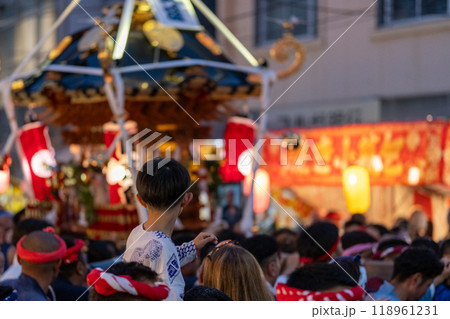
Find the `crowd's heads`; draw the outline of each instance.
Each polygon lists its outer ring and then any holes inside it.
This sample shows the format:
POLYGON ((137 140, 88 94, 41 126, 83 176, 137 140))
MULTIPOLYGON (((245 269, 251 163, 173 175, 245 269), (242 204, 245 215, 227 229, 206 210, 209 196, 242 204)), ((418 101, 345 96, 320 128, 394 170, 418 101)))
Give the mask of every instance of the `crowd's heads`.
POLYGON ((397 287, 400 292, 402 300, 419 300, 426 292, 435 277, 442 273, 443 265, 436 254, 432 250, 425 248, 409 248, 396 258, 394 262, 393 281, 397 287))
POLYGON ((115 243, 111 241, 99 240, 89 240, 88 245, 88 249, 87 256, 90 263, 103 261, 110 259, 118 255, 117 249, 115 243))
POLYGON ((160 211, 164 211, 174 207, 181 203, 183 205, 184 201, 189 202, 192 197, 191 193, 184 194, 189 188, 191 179, 189 173, 185 167, 174 159, 164 159, 165 163, 161 166, 163 159, 157 158, 146 162, 136 176, 136 187, 139 197, 137 198, 141 200, 149 207, 160 211))
POLYGON ((41 278, 41 276, 54 280, 58 274, 62 259, 66 252, 66 246, 64 241, 58 236, 50 232, 44 231, 35 231, 21 238, 17 244, 17 254, 19 263, 22 265, 22 272, 34 278, 41 278))
POLYGON ((34 231, 41 230, 51 226, 52 225, 43 220, 36 219, 32 218, 28 218, 17 223, 14 228, 12 240, 12 245, 16 245, 19 240, 25 235, 29 234, 34 231))
POLYGON ((243 242, 242 246, 250 252, 256 259, 260 265, 263 271, 265 277, 267 281, 271 282, 272 286, 275 282, 280 273, 281 267, 280 257, 279 252, 279 246, 277 242, 273 237, 266 235, 261 234, 252 237, 248 239, 243 242))
POLYGON ((364 214, 357 213, 352 215, 350 220, 353 221, 355 221, 361 223, 362 225, 366 225, 366 218, 364 214))
POLYGON ((329 211, 326 215, 324 219, 324 221, 326 221, 334 224, 338 227, 340 227, 341 219, 342 217, 340 213, 336 211, 329 211))
POLYGON ((365 232, 359 231, 352 231, 354 232, 345 233, 341 238, 341 243, 343 251, 342 254, 344 256, 353 256, 360 255, 364 260, 368 259, 372 256, 373 250, 377 243, 376 239, 371 236, 365 232))
POLYGON ((332 260, 330 263, 337 263, 340 268, 345 271, 347 275, 351 277, 354 282, 359 284, 361 287, 365 287, 367 280, 367 273, 365 268, 361 262, 361 256, 357 255, 359 256, 347 257, 348 256, 342 257, 338 257, 332 260))
POLYGON ((67 250, 65 254, 62 259, 62 263, 60 269, 60 274, 65 278, 74 280, 77 278, 78 284, 81 285, 84 283, 88 270, 89 266, 87 262, 87 258, 85 252, 83 252, 84 243, 85 242, 79 239, 76 239, 70 236, 62 236, 62 237, 66 244, 67 250))
POLYGON ((13 220, 13 216, 9 212, 2 210, 0 210, 0 244, 11 241, 12 233, 14 224, 13 220))
POLYGON ((135 262, 125 263, 127 262, 120 262, 110 267, 106 272, 101 269, 97 268, 90 272, 87 277, 88 284, 92 286, 89 297, 90 301, 136 301, 163 300, 167 298, 169 291, 167 287, 162 285, 156 285, 157 275, 153 270, 145 266, 135 262))
POLYGON ((375 241, 377 240, 367 233, 362 231, 352 231, 354 232, 349 232, 344 234, 341 238, 341 243, 342 247, 344 250, 351 247, 359 244, 372 243, 377 242, 375 241))
POLYGON ((416 211, 411 215, 408 230, 409 235, 410 235, 413 240, 418 237, 422 237, 427 235, 429 225, 428 220, 428 219, 425 213, 421 211, 416 211))
POLYGON ((232 301, 232 299, 223 292, 214 288, 203 286, 197 286, 187 291, 184 297, 184 301, 232 301))
POLYGON ((389 231, 385 226, 377 224, 371 224, 366 227, 366 232, 370 235, 377 240, 380 240, 382 237, 383 236, 389 233, 389 231))
POLYGON ((421 238, 417 238, 411 243, 410 247, 423 248, 427 248, 431 250, 438 256, 439 256, 439 245, 435 242, 432 240, 428 238, 420 237, 421 238))
POLYGON ((280 251, 286 253, 293 253, 297 250, 297 246, 298 234, 291 230, 286 228, 284 228, 277 230, 273 235, 273 236, 278 243, 279 245, 280 251))
POLYGON ((334 224, 327 222, 317 222, 313 224, 300 234, 297 247, 300 255, 300 259, 302 263, 316 262, 319 261, 323 262, 328 261, 338 246, 339 240, 338 228, 334 224))
POLYGON ((341 262, 347 266, 345 271, 335 263, 330 264, 326 263, 316 263, 308 264, 300 268, 290 275, 287 284, 288 286, 300 289, 314 291, 319 291, 321 292, 334 290, 338 287, 343 289, 357 285, 359 278, 359 270, 357 266, 343 261, 341 262), (351 272, 348 274, 344 271, 351 272))
POLYGON ((408 244, 404 241, 400 239, 391 239, 380 242, 377 248, 377 251, 373 254, 372 259, 377 260, 386 260, 384 261, 390 260, 394 260, 404 251, 408 248, 408 244))
POLYGON ((356 231, 363 231, 364 229, 364 225, 361 221, 357 220, 348 220, 344 225, 344 233, 346 233, 356 231))
POLYGON ((203 271, 200 280, 204 286, 215 288, 223 292, 235 301, 268 301, 273 299, 265 281, 262 271, 258 263, 251 253, 231 241, 226 241, 218 244, 208 255, 204 260, 203 271))
POLYGON ((244 235, 233 231, 234 230, 227 229, 225 230, 223 230, 217 234, 217 237, 219 242, 227 240, 231 240, 236 241, 240 243, 244 242, 246 238, 244 235))
POLYGON ((440 252, 440 256, 442 257, 446 257, 450 258, 450 239, 446 239, 441 245, 440 252))
POLYGON ((300 268, 290 275, 287 284, 279 284, 277 287, 277 300, 301 300, 312 301, 316 300, 333 301, 352 301, 361 300, 364 295, 364 291, 357 283, 360 275, 357 263, 349 259, 345 259, 334 263, 319 263, 309 264, 300 268))

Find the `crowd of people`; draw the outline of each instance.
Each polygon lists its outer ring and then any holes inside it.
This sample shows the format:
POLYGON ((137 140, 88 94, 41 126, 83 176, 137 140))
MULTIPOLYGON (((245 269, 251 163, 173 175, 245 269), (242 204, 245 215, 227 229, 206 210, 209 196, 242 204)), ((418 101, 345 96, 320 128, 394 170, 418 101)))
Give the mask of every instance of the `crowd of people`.
POLYGON ((423 212, 415 212, 409 220, 401 218, 391 230, 382 225, 366 223, 364 215, 356 214, 342 226, 336 222, 333 213, 307 227, 296 230, 280 229, 272 234, 256 234, 249 238, 231 229, 216 232, 206 230, 198 234, 174 230, 176 220, 194 196, 189 191, 191 179, 187 170, 178 162, 171 160, 158 169, 160 158, 146 163, 136 178, 137 199, 148 210, 148 219, 131 231, 124 251, 118 251, 113 242, 87 241, 68 236, 56 234, 53 227, 45 221, 25 217, 23 213, 13 216, 6 212, 0 213, 0 300, 43 301, 174 300, 197 301, 296 301, 304 300, 341 301, 375 300, 410 301, 450 300, 450 234, 438 242, 432 241, 423 225, 423 212), (147 170, 150 164, 154 170, 147 170))

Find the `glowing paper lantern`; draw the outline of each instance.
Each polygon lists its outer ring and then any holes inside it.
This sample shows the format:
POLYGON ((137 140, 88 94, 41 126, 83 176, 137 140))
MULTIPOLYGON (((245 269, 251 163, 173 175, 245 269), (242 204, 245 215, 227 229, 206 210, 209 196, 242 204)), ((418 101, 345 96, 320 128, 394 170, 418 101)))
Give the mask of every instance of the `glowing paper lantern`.
POLYGON ((114 185, 122 181, 123 181, 126 176, 126 168, 113 158, 109 161, 107 168, 106 178, 109 185, 114 185))
POLYGON ((373 171, 378 173, 382 171, 384 166, 381 158, 379 155, 376 155, 371 158, 371 163, 373 171))
MULTIPOLYGON (((122 201, 121 197, 119 193, 121 187, 118 182, 122 180, 125 176, 125 168, 119 163, 120 151, 120 143, 118 143, 115 148, 108 163, 106 171, 106 178, 109 185, 109 194, 110 204, 118 204, 122 201)), ((116 137, 119 132, 119 125, 112 123, 106 123, 103 128, 105 146, 109 148, 114 141, 116 137)))
POLYGON ((268 209, 270 202, 270 177, 267 171, 263 169, 258 169, 256 172, 256 176, 255 181, 253 197, 253 209, 255 213, 262 213, 268 209))
POLYGON ((239 117, 233 117, 229 119, 226 127, 224 136, 225 156, 225 160, 224 165, 220 167, 219 172, 224 182, 238 182, 243 181, 244 177, 238 168, 238 159, 241 154, 248 149, 247 145, 253 145, 255 134, 255 125, 253 125, 253 121, 247 118, 239 117))
POLYGON ((419 183, 420 179, 420 170, 418 167, 412 166, 414 167, 410 167, 408 171, 408 183, 411 185, 416 185, 419 183))
POLYGON ((19 139, 18 149, 22 159, 22 164, 25 177, 32 186, 31 191, 33 196, 38 200, 53 200, 50 188, 50 183, 47 182, 47 179, 53 176, 53 169, 56 165, 54 149, 52 147, 49 136, 47 126, 40 122, 33 122, 24 125, 20 130, 18 135, 19 139))
MULTIPOLYGON (((259 168, 256 172, 256 177, 253 184, 253 209, 255 213, 261 213, 267 210, 269 206, 270 202, 270 177, 267 171, 263 169, 259 168)), ((253 175, 251 172, 249 175, 245 176, 243 188, 244 195, 248 196, 250 192, 251 187, 253 180, 253 175)))
POLYGON ((5 192, 8 190, 10 178, 10 172, 8 168, 1 170, 0 171, 0 194, 5 192))
POLYGON ((346 202, 349 212, 353 214, 366 212, 370 206, 370 180, 368 171, 365 168, 357 166, 350 166, 344 170, 342 180, 344 193, 346 202))
POLYGON ((254 156, 253 155, 253 151, 252 149, 248 149, 241 153, 238 159, 238 169, 240 173, 244 176, 247 176, 252 173, 254 156))
POLYGON ((252 182, 253 182, 253 175, 251 172, 250 174, 245 176, 243 184, 243 192, 245 196, 248 196, 250 194, 252 182))

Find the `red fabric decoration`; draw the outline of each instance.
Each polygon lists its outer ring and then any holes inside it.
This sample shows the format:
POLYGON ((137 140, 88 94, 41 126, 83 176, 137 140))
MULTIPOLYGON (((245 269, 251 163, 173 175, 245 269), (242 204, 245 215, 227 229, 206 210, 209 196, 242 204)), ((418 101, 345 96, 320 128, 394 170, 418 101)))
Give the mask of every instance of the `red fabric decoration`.
POLYGON ((396 246, 394 247, 390 247, 384 250, 379 250, 373 254, 372 259, 374 260, 378 260, 383 259, 389 255, 392 254, 402 253, 409 248, 407 247, 409 246, 396 246))
POLYGON ((47 232, 53 234, 55 234, 55 229, 51 226, 49 226, 45 228, 41 231, 47 232))
POLYGON ((75 245, 67 249, 66 254, 62 257, 64 264, 70 264, 78 260, 78 254, 82 249, 84 246, 84 241, 79 239, 75 239, 75 245))
POLYGON ((351 288, 336 292, 319 292, 299 289, 290 287, 285 284, 279 283, 276 288, 276 295, 277 301, 358 301, 362 299, 364 295, 364 290, 360 286, 356 286, 351 288))
POLYGON ((239 157, 247 148, 243 141, 247 141, 247 144, 251 143, 253 146, 255 135, 255 126, 251 120, 243 117, 231 117, 228 121, 225 131, 224 138, 224 144, 226 156, 224 165, 220 167, 219 172, 224 182, 239 182, 244 180, 244 176, 238 171, 238 161, 239 157))
POLYGON ((310 257, 300 257, 299 260, 300 263, 306 264, 310 263, 323 261, 331 257, 329 257, 337 248, 339 244, 339 237, 338 239, 328 251, 327 253, 323 255, 316 259, 314 259, 310 257))
POLYGON ((107 296, 122 292, 135 296, 142 296, 149 300, 158 301, 166 299, 169 293, 169 288, 164 285, 151 286, 147 284, 133 280, 130 276, 124 275, 118 276, 104 271, 100 268, 94 268, 87 276, 87 284, 93 287, 98 294, 107 296))
POLYGON ((36 199, 41 201, 46 200, 53 200, 50 188, 50 184, 46 181, 54 174, 49 167, 57 164, 56 163, 54 157, 55 152, 51 144, 48 132, 48 128, 40 122, 34 122, 23 125, 18 134, 18 148, 20 155, 23 160, 22 163, 24 174, 26 179, 31 185, 32 194, 36 199))
POLYGON ((428 220, 432 221, 433 216, 433 212, 431 196, 427 194, 424 194, 416 190, 414 190, 414 205, 420 206, 426 215, 428 219, 428 220))
POLYGON ((66 251, 66 245, 64 241, 58 236, 54 235, 60 244, 59 248, 55 251, 51 252, 36 252, 24 249, 22 246, 22 242, 26 237, 26 235, 21 238, 17 244, 17 255, 22 259, 34 263, 45 263, 59 260, 65 255, 66 251))
MULTIPOLYGON (((121 203, 121 199, 119 193, 121 187, 118 183, 113 185, 109 185, 109 190, 110 204, 119 204, 121 203)), ((106 148, 109 148, 112 143, 119 132, 120 131, 115 131, 105 130, 104 133, 104 139, 106 148)), ((111 157, 119 161, 119 157, 117 155, 117 145, 116 148, 113 153, 111 157)))

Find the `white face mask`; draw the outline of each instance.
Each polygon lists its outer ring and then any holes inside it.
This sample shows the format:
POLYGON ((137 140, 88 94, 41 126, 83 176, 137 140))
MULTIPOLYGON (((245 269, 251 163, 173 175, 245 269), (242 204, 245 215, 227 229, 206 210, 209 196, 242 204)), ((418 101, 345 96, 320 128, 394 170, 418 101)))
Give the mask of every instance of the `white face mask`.
POLYGON ((360 276, 358 282, 359 286, 360 285, 364 290, 368 279, 366 270, 364 266, 361 265, 359 266, 360 270, 360 276))

